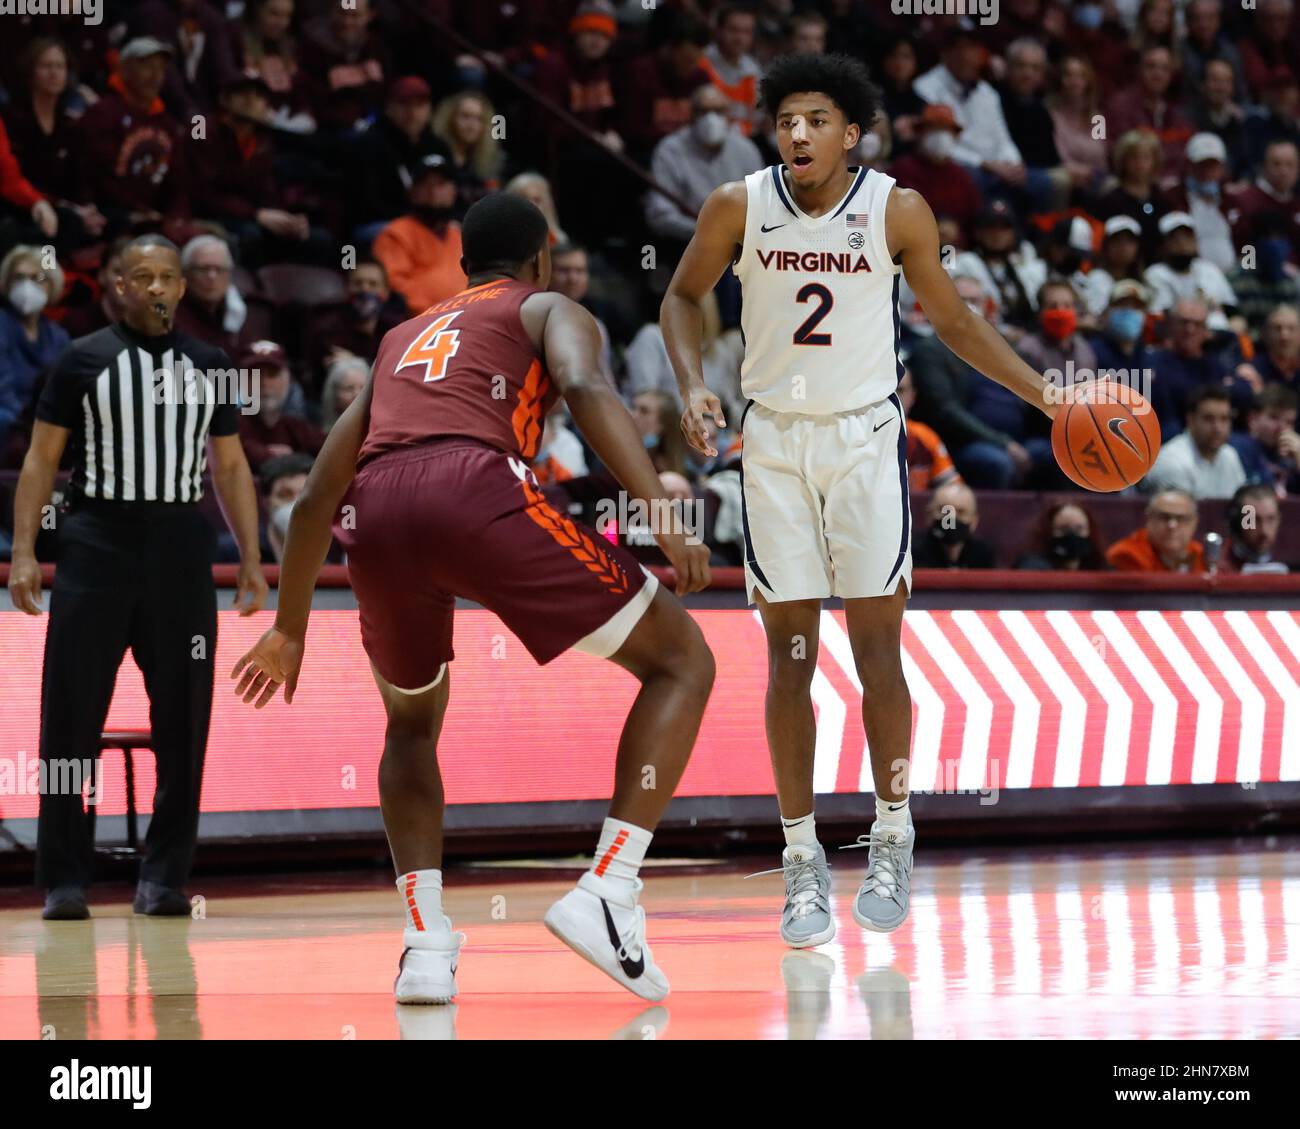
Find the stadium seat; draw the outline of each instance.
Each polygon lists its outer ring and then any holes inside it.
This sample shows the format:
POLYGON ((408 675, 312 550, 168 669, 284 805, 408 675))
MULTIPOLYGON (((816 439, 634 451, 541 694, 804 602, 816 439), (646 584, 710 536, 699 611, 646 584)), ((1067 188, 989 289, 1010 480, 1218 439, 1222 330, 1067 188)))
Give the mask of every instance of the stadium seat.
MULTIPOLYGON (((104 854, 134 856, 138 854, 139 847, 134 785, 133 750, 140 748, 152 750, 152 735, 150 730, 106 730, 101 735, 97 761, 105 750, 117 749, 122 752, 124 761, 126 804, 126 847, 105 849, 104 854)), ((87 805, 90 838, 93 844, 98 803, 103 799, 99 796, 96 803, 87 805)))

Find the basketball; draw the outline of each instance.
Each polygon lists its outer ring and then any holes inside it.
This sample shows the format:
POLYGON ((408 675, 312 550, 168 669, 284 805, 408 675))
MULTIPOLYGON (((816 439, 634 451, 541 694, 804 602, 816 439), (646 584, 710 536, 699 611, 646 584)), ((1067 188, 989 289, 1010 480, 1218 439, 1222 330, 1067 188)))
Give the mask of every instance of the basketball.
POLYGON ((1076 484, 1094 492, 1111 493, 1132 486, 1145 476, 1155 461, 1161 444, 1159 424, 1151 405, 1140 393, 1110 381, 1103 381, 1081 390, 1054 418, 1052 429, 1053 452, 1064 473, 1076 484))

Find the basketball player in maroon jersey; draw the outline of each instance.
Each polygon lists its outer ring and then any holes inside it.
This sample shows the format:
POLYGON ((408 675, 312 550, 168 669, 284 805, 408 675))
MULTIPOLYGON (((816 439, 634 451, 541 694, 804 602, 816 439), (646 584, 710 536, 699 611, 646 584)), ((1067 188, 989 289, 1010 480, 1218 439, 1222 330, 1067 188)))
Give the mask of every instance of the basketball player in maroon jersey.
MULTIPOLYGON (((665 997, 669 986, 646 944, 638 868, 689 757, 713 681, 715 664, 699 629, 678 601, 624 551, 552 509, 544 500, 527 462, 537 451, 545 417, 560 394, 588 442, 629 493, 661 514, 669 503, 629 414, 599 370, 599 329, 590 314, 569 298, 545 291, 551 269, 546 220, 536 207, 518 197, 497 192, 472 206, 461 230, 468 288, 387 333, 366 388, 334 426, 293 509, 282 566, 276 623, 234 667, 238 693, 261 708, 282 684, 291 703, 302 663, 312 591, 341 506, 356 518, 334 527, 347 552, 364 643, 388 717, 379 777, 382 813, 406 910, 405 946, 395 987, 398 1003, 446 1003, 456 992, 454 976, 463 934, 454 932, 442 906, 442 785, 435 749, 448 700, 454 599, 470 598, 498 615, 542 664, 572 647, 613 660, 642 683, 620 738, 613 798, 591 869, 547 913, 545 923, 560 939, 632 992, 651 1001, 665 997), (641 786, 650 765, 656 787, 641 786)), ((709 580, 708 550, 680 528, 656 534, 675 571, 679 596, 703 588, 709 580)))

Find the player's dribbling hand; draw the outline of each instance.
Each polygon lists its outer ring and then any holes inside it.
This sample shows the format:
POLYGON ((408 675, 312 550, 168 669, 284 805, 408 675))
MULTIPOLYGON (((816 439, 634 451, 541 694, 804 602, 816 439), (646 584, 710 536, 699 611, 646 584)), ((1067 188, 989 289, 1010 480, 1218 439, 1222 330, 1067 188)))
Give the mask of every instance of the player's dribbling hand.
POLYGON ((257 643, 236 663, 231 675, 231 679, 239 679, 235 692, 246 703, 252 703, 258 710, 268 703, 282 683, 285 688, 285 702, 290 705, 295 693, 304 650, 304 641, 292 638, 273 627, 263 634, 257 643))
POLYGON ((696 450, 711 457, 716 457, 718 453, 711 443, 705 417, 711 417, 719 431, 726 427, 720 399, 705 387, 691 391, 681 421, 681 428, 688 443, 696 450))
POLYGON ((703 589, 709 585, 711 578, 709 563, 710 553, 709 548, 692 535, 680 532, 658 534, 657 542, 672 566, 676 575, 675 593, 680 597, 703 589))

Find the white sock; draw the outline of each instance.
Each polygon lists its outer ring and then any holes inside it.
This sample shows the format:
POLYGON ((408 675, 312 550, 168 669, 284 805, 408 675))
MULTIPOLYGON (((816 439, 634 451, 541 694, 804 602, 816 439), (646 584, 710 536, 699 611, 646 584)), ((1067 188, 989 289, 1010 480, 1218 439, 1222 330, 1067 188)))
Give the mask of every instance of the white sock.
POLYGON ((442 934, 448 929, 442 906, 442 873, 440 869, 422 869, 401 875, 396 883, 406 907, 406 927, 415 931, 442 934))
POLYGON ((781 821, 784 835, 787 846, 800 845, 815 846, 817 843, 815 817, 812 812, 807 815, 793 820, 788 820, 783 817, 781 821))
POLYGON ((604 821, 600 838, 593 858, 592 873, 607 880, 625 884, 630 892, 653 837, 653 832, 608 816, 604 821))
POLYGON ((888 801, 877 796, 875 801, 876 813, 876 822, 887 828, 899 830, 905 830, 910 822, 910 796, 901 801, 888 801))

